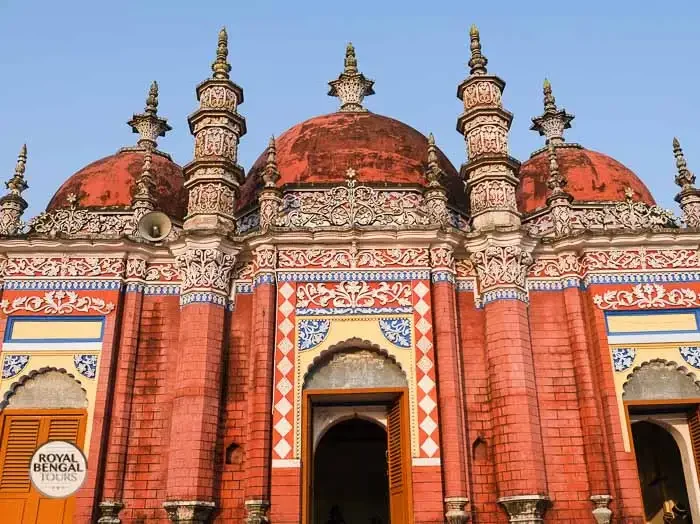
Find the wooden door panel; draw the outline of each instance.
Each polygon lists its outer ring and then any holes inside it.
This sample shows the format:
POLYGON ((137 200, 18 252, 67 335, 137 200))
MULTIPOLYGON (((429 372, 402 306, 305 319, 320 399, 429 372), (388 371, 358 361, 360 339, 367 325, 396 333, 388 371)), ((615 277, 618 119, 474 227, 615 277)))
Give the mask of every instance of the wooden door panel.
POLYGON ((410 511, 410 474, 409 465, 410 455, 408 443, 410 439, 406 417, 405 395, 401 395, 390 405, 387 416, 387 455, 389 483, 390 513, 391 524, 409 524, 413 520, 410 511))
POLYGON ((700 405, 696 405, 689 414, 688 419, 689 429, 696 467, 696 470, 700 478, 700 405))

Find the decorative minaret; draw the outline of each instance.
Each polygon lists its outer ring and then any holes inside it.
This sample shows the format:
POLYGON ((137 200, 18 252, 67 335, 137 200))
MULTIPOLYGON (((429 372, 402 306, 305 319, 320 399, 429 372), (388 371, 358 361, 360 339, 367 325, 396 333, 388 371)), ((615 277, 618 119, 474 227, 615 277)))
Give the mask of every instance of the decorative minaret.
POLYGON ((674 137, 673 142, 673 151, 676 159, 677 173, 675 180, 676 184, 681 187, 681 191, 676 195, 675 199, 679 204, 683 213, 683 219, 687 226, 691 228, 696 228, 700 227, 700 191, 695 186, 696 176, 687 168, 687 163, 678 139, 674 137))
POLYGON ((437 148, 433 134, 430 133, 428 139, 429 147, 428 145, 427 162, 428 166, 425 172, 425 176, 428 186, 424 193, 425 204, 429 212, 431 223, 441 226, 449 224, 449 214, 447 206, 447 200, 446 191, 442 183, 445 173, 440 167, 438 161, 437 148))
POLYGON ((352 43, 347 43, 344 66, 344 71, 339 75, 338 79, 329 82, 330 89, 327 95, 337 97, 341 100, 340 112, 366 112, 367 110, 362 106, 362 102, 365 96, 374 95, 373 87, 374 81, 366 78, 362 73, 358 72, 357 61, 352 43))
POLYGON ((22 192, 28 188, 24 176, 27 157, 27 148, 25 143, 21 148, 18 157, 15 169, 15 173, 9 181, 5 183, 8 193, 0 198, 0 235, 16 235, 20 233, 23 225, 21 219, 23 213, 28 205, 25 199, 21 196, 22 192))
POLYGON ((567 183, 567 179, 560 171, 558 163, 555 144, 554 140, 549 140, 547 145, 548 151, 549 169, 550 175, 547 181, 547 185, 551 192, 546 201, 551 213, 555 232, 555 236, 560 237, 570 235, 572 228, 572 212, 571 203, 574 197, 564 190, 567 183))
POLYGON ((235 205, 241 183, 244 177, 244 169, 237 164, 239 139, 246 133, 246 121, 237 111, 237 106, 243 102, 243 90, 229 79, 230 66, 227 60, 228 52, 228 38, 225 28, 219 32, 216 60, 212 64, 213 75, 198 86, 196 93, 201 106, 188 119, 191 131, 195 138, 194 160, 184 168, 185 184, 189 194, 188 211, 184 226, 185 230, 215 230, 226 232, 233 230, 235 205))
POLYGON ((134 214, 134 222, 136 223, 147 213, 155 209, 155 198, 153 190, 155 184, 150 171, 153 153, 157 146, 157 137, 162 137, 172 129, 168 124, 166 119, 157 116, 158 100, 158 85, 155 80, 151 85, 143 114, 135 114, 128 123, 134 132, 140 135, 137 146, 144 151, 144 160, 141 174, 136 182, 136 187, 132 202, 132 207, 134 214))
POLYGON ((540 116, 531 119, 533 123, 530 129, 538 132, 542 136, 546 137, 546 144, 552 143, 556 146, 564 143, 564 130, 571 128, 571 121, 575 118, 574 115, 568 113, 563 109, 559 110, 556 105, 555 99, 552 93, 551 83, 546 78, 543 85, 544 101, 544 113, 540 116))
POLYGON ((464 111, 457 121, 457 130, 464 135, 467 147, 468 161, 462 166, 461 173, 467 184, 467 191, 470 202, 474 230, 492 229, 498 226, 520 226, 520 216, 517 210, 515 191, 518 181, 516 174, 520 165, 518 161, 508 155, 508 132, 512 121, 513 115, 502 107, 501 96, 506 83, 496 76, 488 75, 486 67, 488 61, 481 51, 479 32, 476 26, 472 26, 470 33, 471 45, 470 76, 458 86, 457 95, 464 103, 464 111))
POLYGON ((259 195, 260 211, 259 210, 260 230, 265 231, 273 224, 277 216, 281 202, 281 193, 276 184, 280 177, 277 165, 275 139, 273 135, 270 140, 267 151, 267 160, 262 175, 264 185, 259 195))

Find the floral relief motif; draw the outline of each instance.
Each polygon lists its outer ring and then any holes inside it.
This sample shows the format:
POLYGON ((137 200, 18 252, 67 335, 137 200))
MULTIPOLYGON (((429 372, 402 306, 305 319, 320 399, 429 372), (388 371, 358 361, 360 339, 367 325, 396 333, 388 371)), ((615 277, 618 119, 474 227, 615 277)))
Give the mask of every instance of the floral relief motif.
POLYGON ((274 270, 276 266, 277 253, 274 247, 261 247, 255 250, 255 264, 254 262, 255 271, 266 270, 274 270))
POLYGON ((91 379, 95 379, 97 372, 97 368, 98 356, 89 354, 78 354, 73 357, 74 366, 79 373, 85 377, 91 379))
POLYGON ((189 214, 205 213, 222 213, 228 215, 232 215, 234 210, 235 196, 233 190, 228 186, 222 183, 201 183, 191 188, 189 192, 188 211, 189 214))
POLYGON ((614 370, 617 372, 623 371, 631 367, 634 360, 636 356, 636 349, 632 348, 617 348, 612 351, 612 357, 614 370))
POLYGON ((375 287, 363 281, 346 281, 336 284, 314 283, 300 284, 297 288, 297 307, 302 308, 316 307, 321 308, 331 307, 338 308, 363 308, 394 305, 411 306, 411 288, 409 283, 397 282, 390 283, 381 282, 375 287))
POLYGON ((149 264, 145 276, 145 280, 150 281, 171 281, 179 279, 179 272, 176 265, 167 263, 162 264, 149 264))
POLYGON ((349 168, 346 186, 338 186, 325 191, 298 191, 284 195, 281 213, 274 225, 285 227, 324 227, 385 226, 429 225, 430 221, 423 204, 423 198, 421 194, 409 191, 382 191, 366 186, 358 186, 355 171, 349 168))
POLYGON ((696 346, 682 346, 678 348, 683 359, 690 365, 696 368, 700 368, 700 347, 696 346))
POLYGON ((115 306, 100 298, 83 296, 78 295, 78 293, 71 291, 50 291, 41 296, 24 296, 18 297, 10 301, 7 299, 0 301, 0 308, 4 314, 10 314, 17 311, 42 312, 49 314, 68 314, 76 312, 81 312, 85 313, 93 311, 98 313, 107 314, 113 311, 115 306))
POLYGON ((503 180, 487 180, 475 184, 470 193, 470 197, 472 216, 488 209, 500 209, 513 210, 517 209, 514 186, 503 180))
POLYGON ((687 288, 667 290, 662 284, 639 284, 633 286, 631 290, 609 290, 600 295, 595 295, 593 301, 600 309, 615 309, 633 307, 643 309, 669 307, 690 307, 700 305, 700 301, 696 292, 687 288))
POLYGON ((130 234, 135 230, 132 212, 122 213, 106 213, 94 212, 87 209, 78 208, 78 198, 74 195, 69 195, 69 207, 48 212, 43 212, 29 222, 28 226, 29 232, 33 232, 53 236, 58 234, 73 235, 81 234, 119 237, 123 234, 130 234))
POLYGON ((21 373, 28 363, 30 359, 30 355, 5 355, 3 360, 2 379, 9 379, 21 373))
POLYGON ((330 249, 310 248, 308 249, 286 249, 278 251, 278 262, 280 268, 368 268, 403 267, 429 267, 428 249, 421 248, 353 249, 330 249))
POLYGON ((200 97, 200 106, 203 108, 230 111, 235 113, 237 106, 237 99, 234 91, 228 87, 223 85, 213 85, 202 90, 200 97))
POLYGON ((398 347, 405 348, 411 348, 411 321, 407 318, 381 318, 379 321, 379 326, 382 333, 387 340, 398 347))
POLYGON ((126 263, 126 276, 134 278, 144 278, 146 274, 147 263, 146 260, 139 258, 129 258, 126 263))
POLYGON ((214 289, 225 293, 229 292, 230 277, 235 261, 235 256, 216 249, 206 248, 193 248, 176 257, 181 269, 183 292, 196 288, 214 289))
POLYGON ((235 164, 237 160, 238 136, 229 129, 222 127, 213 127, 227 124, 228 119, 224 118, 218 119, 213 117, 208 119, 204 119, 199 123, 200 129, 195 129, 195 158, 200 159, 210 157, 223 157, 235 164), (212 127, 203 127, 208 125, 212 127))
POLYGON ((7 259, 6 266, 6 276, 13 276, 71 277, 82 277, 89 276, 112 277, 122 276, 126 268, 125 261, 120 258, 103 258, 95 257, 75 258, 65 256, 58 258, 41 257, 13 258, 7 259))
POLYGON ((473 263, 470 259, 460 259, 455 261, 455 265, 456 273, 458 278, 472 277, 476 276, 476 270, 473 263))
POLYGON ((322 342, 326 337, 330 328, 330 320, 326 319, 303 319, 299 321, 298 328, 298 348, 302 351, 314 348, 322 342))
POLYGON ((501 91, 495 83, 491 82, 475 82, 468 85, 464 90, 463 97, 465 108, 467 110, 477 105, 490 105, 501 106, 501 91))
POLYGON ((430 259, 432 268, 447 268, 451 269, 454 268, 454 252, 452 248, 440 247, 435 248, 430 248, 430 259))
POLYGON ((527 270, 532 263, 532 255, 519 246, 488 246, 486 249, 472 253, 470 258, 477 270, 481 286, 483 291, 502 286, 516 286, 524 290, 527 270))
POLYGON ((582 257, 582 264, 588 271, 622 269, 626 270, 637 269, 659 269, 700 268, 700 258, 697 250, 685 249, 649 249, 641 248, 640 249, 597 251, 584 253, 582 257))
POLYGON ((530 276, 537 277, 555 277, 570 274, 579 275, 581 272, 581 265, 577 256, 572 254, 565 254, 554 257, 541 257, 536 259, 529 272, 530 276))

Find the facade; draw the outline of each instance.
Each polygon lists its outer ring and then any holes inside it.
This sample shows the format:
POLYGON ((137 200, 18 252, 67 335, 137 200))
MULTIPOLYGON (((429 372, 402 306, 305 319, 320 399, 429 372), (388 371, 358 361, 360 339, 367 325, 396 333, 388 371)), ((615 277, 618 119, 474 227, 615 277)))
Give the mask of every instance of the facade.
POLYGON ((0 201, 0 327, 2 331, 0 397, 0 512, 3 522, 116 522, 383 523, 700 522, 700 381, 700 195, 677 139, 673 144, 682 217, 660 208, 638 177, 614 159, 564 140, 574 116, 557 106, 549 82, 544 83, 544 113, 533 119, 532 129, 544 137, 543 147, 522 163, 507 154, 511 115, 500 102, 505 83, 488 71, 477 28, 471 28, 470 74, 456 89, 464 108, 456 123, 466 145, 466 159, 458 171, 436 146, 435 140, 398 121, 366 111, 363 103, 375 84, 359 71, 353 46, 347 45, 344 70, 328 91, 341 102, 338 112, 306 120, 273 140, 247 173, 237 162, 237 145, 246 132, 242 89, 231 80, 225 29, 220 33, 212 76, 197 86, 198 109, 188 118, 195 145, 193 160, 181 169, 156 143, 171 127, 158 113, 158 85, 152 84, 144 111, 129 120, 139 142, 80 170, 61 185, 44 213, 24 223, 26 147, 0 201), (48 440, 70 440, 82 447, 89 464, 87 481, 72 499, 49 499, 34 490, 27 475, 29 458, 37 446, 48 440))

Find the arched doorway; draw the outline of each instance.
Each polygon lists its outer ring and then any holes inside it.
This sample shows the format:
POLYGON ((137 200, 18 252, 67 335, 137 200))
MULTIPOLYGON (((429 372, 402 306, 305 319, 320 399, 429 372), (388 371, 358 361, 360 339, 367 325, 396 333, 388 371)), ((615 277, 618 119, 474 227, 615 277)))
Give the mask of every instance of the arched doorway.
POLYGON ((688 494, 680 451, 673 436, 664 428, 651 422, 642 421, 632 424, 632 432, 646 519, 652 524, 682 523, 692 523, 688 494))
POLYGON ((325 524, 335 518, 339 522, 353 523, 358 522, 377 524, 389 524, 389 497, 387 471, 387 432, 380 424, 360 418, 352 418, 335 424, 321 437, 315 453, 313 484, 314 501, 313 524, 325 524))

